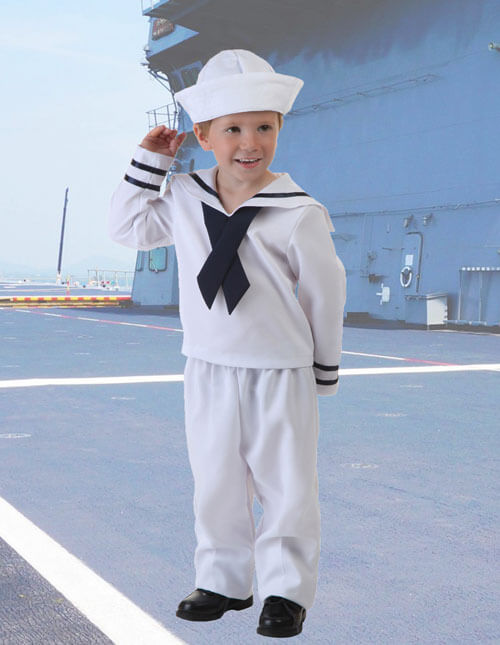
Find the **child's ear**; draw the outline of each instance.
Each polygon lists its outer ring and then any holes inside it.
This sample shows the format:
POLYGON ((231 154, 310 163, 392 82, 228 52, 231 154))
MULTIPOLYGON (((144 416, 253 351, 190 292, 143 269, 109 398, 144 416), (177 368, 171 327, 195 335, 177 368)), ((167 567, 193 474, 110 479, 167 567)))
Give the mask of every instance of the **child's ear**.
POLYGON ((208 140, 203 134, 199 125, 195 123, 194 125, 193 123, 193 130, 198 141, 203 150, 207 151, 212 149, 212 147, 208 140))

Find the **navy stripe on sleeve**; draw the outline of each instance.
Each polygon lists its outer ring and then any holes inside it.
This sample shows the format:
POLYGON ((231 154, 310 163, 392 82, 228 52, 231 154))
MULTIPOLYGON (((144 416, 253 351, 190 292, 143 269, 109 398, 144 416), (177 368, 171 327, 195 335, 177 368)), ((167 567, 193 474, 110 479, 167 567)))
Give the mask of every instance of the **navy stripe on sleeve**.
POLYGON ((316 368, 326 371, 338 371, 339 367, 338 365, 332 366, 328 366, 320 364, 314 361, 313 366, 316 368))
POLYGON ((167 172, 166 170, 148 165, 137 161, 134 159, 131 160, 131 165, 132 165, 142 170, 144 170, 158 175, 165 176, 167 172))
POLYGON ((162 185, 156 185, 144 182, 131 177, 125 173, 124 178, 124 179, 129 182, 142 188, 145 188, 160 192, 161 186, 162 185))
POLYGON ((333 380, 329 380, 317 379, 316 377, 316 384, 323 385, 327 386, 334 385, 339 381, 338 376, 337 378, 333 380))

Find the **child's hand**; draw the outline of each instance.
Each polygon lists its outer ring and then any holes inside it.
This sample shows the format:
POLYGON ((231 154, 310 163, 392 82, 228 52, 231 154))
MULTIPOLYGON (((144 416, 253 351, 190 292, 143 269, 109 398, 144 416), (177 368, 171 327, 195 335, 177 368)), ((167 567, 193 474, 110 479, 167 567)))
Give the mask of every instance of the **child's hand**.
POLYGON ((177 135, 177 130, 171 130, 164 126, 163 124, 152 129, 141 142, 140 146, 148 150, 166 155, 171 157, 175 157, 177 151, 187 136, 186 132, 177 135))

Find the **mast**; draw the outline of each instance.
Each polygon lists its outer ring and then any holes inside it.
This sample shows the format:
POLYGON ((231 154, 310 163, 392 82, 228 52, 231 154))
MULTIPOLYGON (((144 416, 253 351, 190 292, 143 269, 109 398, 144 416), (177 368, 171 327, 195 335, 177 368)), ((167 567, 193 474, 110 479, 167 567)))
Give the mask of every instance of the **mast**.
POLYGON ((67 187, 65 193, 65 198, 64 203, 62 223, 60 240, 58 262, 57 269, 57 273, 56 284, 61 284, 61 271, 62 255, 64 236, 65 223, 67 203, 68 201, 68 193, 69 187, 67 187))

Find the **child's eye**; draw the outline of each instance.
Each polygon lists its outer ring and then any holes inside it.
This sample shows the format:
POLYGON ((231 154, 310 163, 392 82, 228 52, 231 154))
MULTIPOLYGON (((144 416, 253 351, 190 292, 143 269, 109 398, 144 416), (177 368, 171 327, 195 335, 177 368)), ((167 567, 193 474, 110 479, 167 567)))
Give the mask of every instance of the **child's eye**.
POLYGON ((267 130, 271 129, 272 126, 271 126, 267 124, 266 124, 259 127, 264 128, 267 130))
POLYGON ((227 129, 228 132, 232 130, 239 130, 239 127, 237 126, 232 126, 228 128, 227 129))

